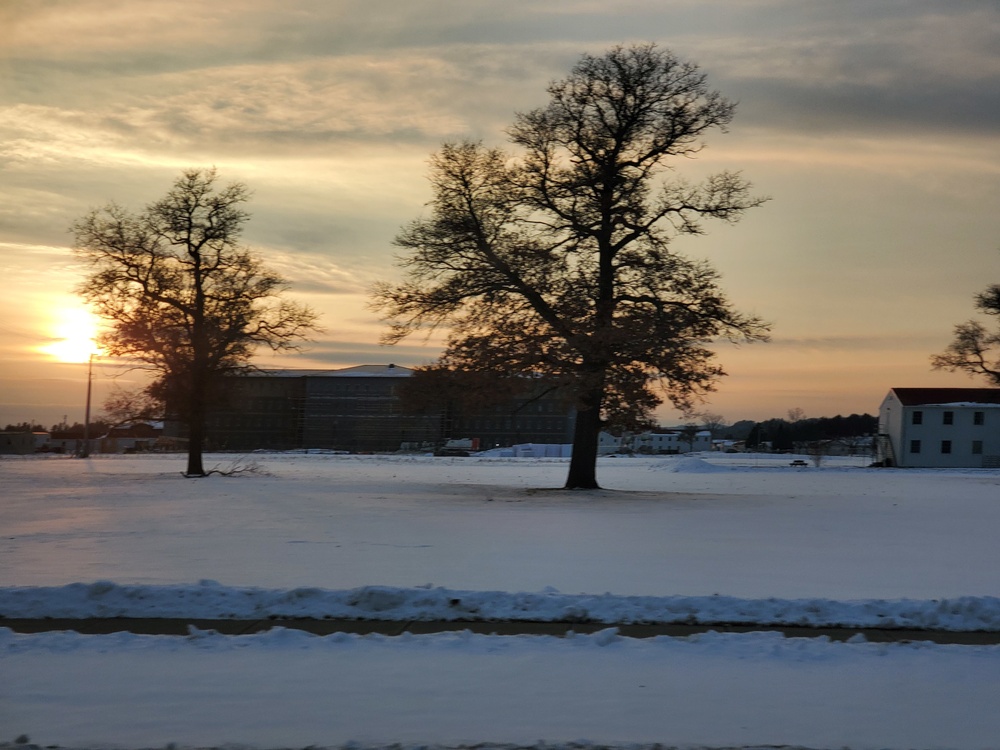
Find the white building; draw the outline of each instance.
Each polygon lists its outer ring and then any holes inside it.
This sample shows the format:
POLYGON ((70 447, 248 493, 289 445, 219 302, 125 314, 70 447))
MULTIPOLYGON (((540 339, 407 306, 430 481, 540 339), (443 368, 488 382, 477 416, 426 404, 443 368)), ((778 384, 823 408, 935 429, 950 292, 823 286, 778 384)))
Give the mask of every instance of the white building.
POLYGON ((674 454, 695 451, 704 451, 712 449, 710 432, 700 431, 695 435, 688 436, 678 431, 647 431, 639 433, 626 432, 619 436, 602 430, 599 437, 599 455, 606 455, 620 453, 663 454, 674 454))
POLYGON ((1000 388, 892 388, 880 406, 878 458, 887 465, 903 467, 986 468, 1000 468, 1000 388))
POLYGON ((646 454, 674 454, 692 452, 708 451, 713 449, 711 432, 706 430, 700 430, 693 432, 678 430, 658 430, 639 433, 631 437, 630 447, 634 452, 646 454))
POLYGON ((615 435, 606 431, 601 431, 599 435, 598 451, 599 455, 607 455, 621 452, 625 448, 626 437, 619 435, 615 435))
MULTIPOLYGON (((616 435, 605 430, 599 433, 598 454, 604 456, 623 453, 660 454, 672 454, 714 450, 710 431, 700 430, 694 433, 688 433, 678 430, 671 431, 650 431, 634 434, 627 432, 622 435, 616 435)), ((541 458, 546 457, 567 458, 572 456, 572 444, 545 444, 529 443, 515 445, 508 448, 497 448, 490 451, 491 455, 541 458)))

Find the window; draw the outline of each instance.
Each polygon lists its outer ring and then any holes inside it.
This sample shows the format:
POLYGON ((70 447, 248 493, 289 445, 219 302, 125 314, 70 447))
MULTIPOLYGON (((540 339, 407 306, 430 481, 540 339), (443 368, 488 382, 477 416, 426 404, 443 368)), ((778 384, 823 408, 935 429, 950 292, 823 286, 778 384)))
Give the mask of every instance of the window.
POLYGON ((919 454, 921 451, 921 440, 910 440, 910 454, 919 454))
POLYGON ((952 451, 952 441, 948 440, 941 440, 941 454, 950 454, 952 451))
POLYGON ((952 425, 954 422, 954 411, 943 411, 943 425, 952 425))
POLYGON ((983 452, 983 440, 973 440, 972 443, 972 451, 971 451, 973 455, 981 455, 983 452))
POLYGON ((984 425, 984 411, 975 411, 973 414, 973 425, 984 425))
POLYGON ((918 410, 913 412, 912 413, 912 424, 917 425, 921 425, 922 423, 923 412, 918 410))

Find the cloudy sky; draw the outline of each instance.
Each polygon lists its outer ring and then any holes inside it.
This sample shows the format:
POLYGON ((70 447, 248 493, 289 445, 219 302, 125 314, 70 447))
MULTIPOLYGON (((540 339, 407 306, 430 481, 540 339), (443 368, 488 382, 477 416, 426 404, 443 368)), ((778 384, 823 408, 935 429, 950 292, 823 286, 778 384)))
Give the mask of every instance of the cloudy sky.
MULTIPOLYGON (((677 249, 715 263, 736 306, 773 322, 773 342, 737 348, 719 345, 720 360, 730 374, 704 407, 729 419, 778 417, 795 407, 814 417, 876 410, 889 386, 981 385, 963 375, 930 371, 928 358, 948 344, 952 325, 972 316, 972 296, 1000 276, 1000 6, 993 0, 324 0, 21 0, 0 5, 0 269, 6 283, 0 299, 0 422, 82 420, 86 365, 64 363, 45 349, 66 336, 80 313, 69 225, 89 210, 113 200, 136 210, 163 195, 183 168, 217 166, 224 181, 245 181, 254 193, 245 239, 292 281, 292 295, 321 311, 326 333, 287 366, 336 367, 370 363, 424 364, 439 350, 417 339, 389 349, 377 345, 382 324, 366 306, 367 288, 376 279, 395 278, 393 235, 426 208, 428 156, 445 140, 471 136, 500 146, 513 113, 545 104, 547 82, 564 76, 582 53, 599 54, 615 44, 652 41, 702 66, 713 86, 741 104, 729 133, 713 133, 699 158, 677 166, 692 179, 723 169, 738 169, 772 200, 736 225, 710 227, 708 236, 679 240, 677 249)), ((98 404, 113 372, 100 363, 94 371, 98 404)))

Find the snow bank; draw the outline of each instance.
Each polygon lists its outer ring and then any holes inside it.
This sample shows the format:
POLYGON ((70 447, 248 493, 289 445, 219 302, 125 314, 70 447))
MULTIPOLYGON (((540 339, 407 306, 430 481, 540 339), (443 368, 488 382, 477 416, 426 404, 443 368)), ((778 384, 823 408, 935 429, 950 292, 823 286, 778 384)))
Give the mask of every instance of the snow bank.
POLYGON ((551 589, 539 593, 455 590, 437 587, 408 588, 371 586, 339 591, 311 588, 280 590, 223 586, 211 580, 194 585, 124 585, 104 581, 53 587, 0 587, 0 618, 93 618, 97 617, 225 619, 299 618, 411 621, 487 621, 496 620, 622 624, 663 623, 708 624, 760 624, 823 627, 832 626, 931 629, 954 631, 1000 630, 1000 597, 970 597, 935 600, 912 600, 748 599, 726 596, 666 596, 565 595, 551 589))
POLYGON ((101 654, 147 651, 176 652, 187 650, 192 643, 201 651, 282 650, 308 648, 342 648, 342 644, 377 644, 383 649, 406 651, 416 648, 435 650, 462 651, 468 654, 488 654, 516 650, 529 653, 582 652, 609 648, 634 654, 699 652, 726 659, 778 659, 802 662, 825 660, 833 654, 847 654, 883 656, 905 652, 974 655, 980 659, 993 659, 1000 667, 1000 645, 959 646, 920 641, 887 644, 867 641, 861 634, 847 641, 833 641, 826 637, 808 638, 787 638, 777 632, 721 633, 712 631, 683 637, 659 636, 639 639, 620 636, 614 627, 589 634, 571 634, 566 637, 547 635, 495 635, 477 634, 467 630, 441 633, 395 635, 338 633, 320 636, 300 630, 279 627, 257 633, 230 635, 191 627, 186 637, 135 634, 127 632, 93 635, 64 631, 23 634, 0 626, 0 654, 43 652, 65 653, 82 652, 101 654))

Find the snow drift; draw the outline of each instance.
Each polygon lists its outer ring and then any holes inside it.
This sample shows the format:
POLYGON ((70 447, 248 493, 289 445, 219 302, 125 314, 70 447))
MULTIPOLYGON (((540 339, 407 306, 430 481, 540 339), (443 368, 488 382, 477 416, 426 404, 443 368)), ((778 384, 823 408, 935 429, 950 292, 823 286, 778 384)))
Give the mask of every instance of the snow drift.
POLYGON ((551 590, 536 593, 369 586, 340 591, 308 587, 285 590, 224 586, 211 580, 192 585, 125 585, 104 581, 53 587, 0 587, 0 618, 156 618, 235 619, 295 618, 409 621, 520 621, 622 624, 678 623, 689 624, 755 624, 830 627, 834 626, 978 631, 1000 631, 1000 597, 966 597, 936 600, 914 600, 744 599, 728 596, 665 596, 568 595, 551 590))

